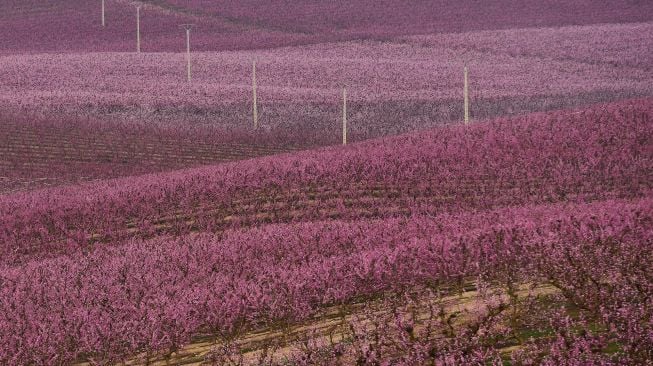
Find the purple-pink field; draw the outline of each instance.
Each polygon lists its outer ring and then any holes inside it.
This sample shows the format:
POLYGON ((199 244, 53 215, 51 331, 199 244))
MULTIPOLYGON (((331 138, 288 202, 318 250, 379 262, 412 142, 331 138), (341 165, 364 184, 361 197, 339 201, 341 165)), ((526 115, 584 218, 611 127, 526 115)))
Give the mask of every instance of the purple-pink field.
POLYGON ((221 365, 653 365, 653 1, 490 0, 217 1, 199 0, 105 1, 106 26, 101 26, 101 1, 0 1, 0 365, 14 365, 194 364, 221 365), (188 82, 183 23, 191 23, 192 80, 188 82), (469 71, 469 123, 463 123, 463 67, 469 71), (135 5, 141 5, 141 53, 136 53, 135 5), (252 62, 256 61, 257 129, 253 125, 252 62), (347 145, 343 146, 343 88, 347 88, 347 145))
POLYGON ((646 1, 623 0, 619 1, 595 0, 568 1, 560 0, 449 1, 441 0, 414 0, 408 5, 398 0, 333 0, 320 2, 311 0, 287 1, 233 0, 106 0, 106 28, 101 27, 101 0, 3 0, 0 6, 0 52, 18 53, 77 51, 131 51, 135 49, 135 3, 143 6, 141 24, 145 51, 159 52, 164 51, 175 52, 184 50, 183 31, 178 28, 178 24, 189 23, 196 24, 197 33, 195 44, 198 50, 209 51, 256 49, 342 41, 360 38, 386 40, 399 35, 458 32, 535 27, 552 27, 608 23, 629 23, 650 21, 653 13, 653 4, 646 1))

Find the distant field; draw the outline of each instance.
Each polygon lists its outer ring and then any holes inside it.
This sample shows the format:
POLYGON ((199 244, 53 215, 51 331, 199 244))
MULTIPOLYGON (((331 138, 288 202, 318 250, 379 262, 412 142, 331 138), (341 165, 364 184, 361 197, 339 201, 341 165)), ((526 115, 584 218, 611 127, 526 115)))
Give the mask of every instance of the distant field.
MULTIPOLYGON (((119 9, 124 19, 109 11, 107 30, 91 26, 93 42, 77 50, 67 48, 70 34, 85 34, 77 28, 59 29, 33 44, 30 37, 16 44, 32 50, 0 52, 0 109, 6 129, 0 136, 5 154, 0 160, 0 190, 6 192, 130 175, 135 175, 282 152, 290 148, 333 145, 341 142, 341 88, 347 86, 349 98, 348 135, 351 142, 425 129, 462 120, 462 67, 467 64, 470 71, 471 116, 475 120, 568 108, 653 95, 652 22, 545 27, 570 23, 563 13, 549 13, 536 28, 508 29, 503 18, 482 17, 467 32, 409 35, 416 29, 393 29, 414 11, 422 16, 410 26, 441 30, 454 24, 432 22, 443 14, 425 12, 426 3, 393 11, 358 3, 379 13, 362 24, 385 34, 384 38, 349 35, 343 38, 356 40, 314 44, 284 40, 290 46, 275 48, 256 37, 251 50, 206 52, 223 46, 209 47, 204 41, 217 39, 202 32, 242 31, 267 32, 268 24, 242 14, 241 5, 198 2, 176 5, 164 2, 143 10, 143 54, 114 51, 134 49, 109 46, 133 38, 133 29, 118 37, 116 29, 130 28, 134 20, 128 3, 107 1, 109 9, 119 9), (192 37, 193 83, 186 83, 182 35, 180 48, 164 44, 174 38, 164 29, 178 31, 177 22, 201 22, 192 37), (252 130, 251 61, 257 60, 260 131, 252 130), (159 137, 162 128, 197 137, 213 130, 198 143, 174 142, 174 136, 159 137), (101 130, 117 124, 119 133, 99 134, 78 124, 84 119, 92 120, 101 130), (46 45, 63 53, 40 53, 46 45), (204 21, 223 24, 219 28, 202 26, 204 21), (43 124, 24 123, 32 119, 50 122, 43 124), (149 140, 148 147, 129 143, 149 140), (130 124, 140 131, 130 136, 130 124), (386 19, 383 29, 378 28, 379 19, 386 19), (173 52, 150 53, 159 49, 173 52), (217 9, 227 15, 216 16, 217 9)), ((19 16, 32 17, 31 30, 17 32, 26 38, 39 34, 43 27, 79 27, 70 17, 95 11, 98 4, 67 2, 29 6, 29 13, 20 10, 29 4, 10 2, 0 5, 9 10, 0 16, 0 27, 10 27, 19 16)), ((341 16, 344 33, 356 19, 331 10, 321 24, 310 16, 334 5, 301 3, 291 9, 316 28, 301 37, 343 37, 324 31, 341 16)), ((295 30, 306 27, 285 13, 265 18, 295 30)), ((596 21, 631 13, 625 6, 606 13, 594 12, 596 21)), ((530 3, 517 8, 528 20, 541 5, 530 3)), ((455 13, 460 5, 446 5, 443 11, 455 13)))
MULTIPOLYGON (((619 1, 507 0, 500 2, 423 0, 411 1, 410 6, 401 1, 387 0, 378 1, 366 0, 352 2, 343 0, 318 2, 310 0, 293 1, 289 7, 284 1, 209 1, 151 0, 144 2, 142 25, 144 50, 174 52, 184 49, 183 34, 178 25, 184 23, 195 23, 194 44, 197 50, 212 51, 243 49, 254 49, 358 39, 376 39, 385 40, 399 35, 461 32, 482 30, 649 21, 653 18, 653 5, 648 2, 634 1, 619 1)), ((4 0, 0 6, 0 52, 129 51, 134 49, 135 11, 128 0, 107 0, 107 29, 100 28, 100 1, 72 0, 54 1, 32 0, 4 0)))
POLYGON ((251 134, 251 61, 257 59, 260 119, 263 132, 279 137, 281 143, 323 145, 338 143, 342 86, 349 88, 350 140, 354 141, 417 130, 462 119, 462 68, 466 61, 470 70, 471 117, 476 120, 653 95, 652 42, 653 23, 491 31, 402 37, 386 42, 360 41, 265 50, 193 54, 193 83, 185 82, 185 55, 169 53, 85 53, 0 56, 0 78, 7 81, 0 85, 0 107, 29 115, 40 114, 65 119, 69 116, 182 126, 203 124, 251 134))
POLYGON ((98 365, 335 366, 509 365, 513 366, 650 365, 653 358, 653 8, 653 1, 549 0, 0 0, 0 364, 40 366, 98 365), (192 80, 188 80, 184 24, 190 24, 192 80), (140 6, 140 50, 136 52, 136 5, 140 6), (106 26, 101 25, 100 3, 106 3, 106 26))

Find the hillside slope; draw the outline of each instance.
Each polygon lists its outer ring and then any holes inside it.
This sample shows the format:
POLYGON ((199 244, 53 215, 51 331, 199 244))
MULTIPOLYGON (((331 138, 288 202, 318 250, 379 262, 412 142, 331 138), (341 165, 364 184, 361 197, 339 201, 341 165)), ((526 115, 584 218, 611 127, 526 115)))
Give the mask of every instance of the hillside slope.
POLYGON ((294 151, 300 148, 279 141, 268 135, 244 134, 208 126, 171 126, 165 127, 134 122, 120 123, 73 119, 43 119, 12 115, 0 117, 2 128, 0 132, 0 194, 105 179, 173 170, 294 151))
MULTIPOLYGON (((513 345, 532 352, 518 357, 538 357, 556 363, 550 347, 561 347, 562 357, 580 362, 589 358, 630 365, 651 358, 649 308, 646 299, 653 289, 651 278, 653 139, 653 99, 644 99, 469 125, 449 127, 351 145, 180 171, 0 196, 0 343, 0 361, 12 364, 68 364, 75 361, 126 360, 139 353, 171 355, 199 335, 209 334, 227 344, 263 326, 280 332, 312 318, 329 306, 344 312, 355 302, 398 297, 401 306, 409 306, 414 295, 447 293, 473 279, 483 305, 466 316, 481 322, 453 330, 449 320, 431 314, 435 337, 419 338, 405 325, 409 313, 396 309, 391 319, 377 319, 377 343, 350 334, 367 322, 350 325, 347 347, 323 344, 316 365, 346 354, 372 362, 376 357, 410 364, 456 356, 461 363, 499 361, 498 349, 513 345), (508 294, 533 282, 556 288, 553 298, 528 297, 527 302, 494 297, 488 287, 499 287, 508 294), (586 330, 573 344, 592 343, 596 353, 566 353, 564 340, 572 329, 586 330), (566 306, 584 318, 549 325, 566 306), (626 331, 589 336, 598 329, 622 329, 626 331), (385 351, 378 355, 361 352, 371 345, 385 351), (445 353, 429 352, 434 344, 445 353), (607 351, 616 343, 623 351, 607 351), (539 336, 520 337, 526 330, 539 336), (398 325, 400 334, 387 333, 398 325), (559 338, 541 337, 554 332, 559 338)), ((205 362, 221 364, 224 355, 237 358, 241 351, 216 347, 205 362)))
POLYGON ((516 205, 564 202, 588 202, 613 198, 645 197, 650 192, 653 163, 651 135, 653 99, 644 99, 597 106, 579 111, 560 111, 465 126, 461 125, 371 141, 340 148, 331 148, 172 172, 96 182, 91 184, 0 196, 2 262, 7 263, 30 258, 90 248, 99 241, 113 244, 132 238, 263 225, 268 223, 309 221, 330 218, 388 217, 405 215, 415 210, 432 214, 491 209, 516 205))

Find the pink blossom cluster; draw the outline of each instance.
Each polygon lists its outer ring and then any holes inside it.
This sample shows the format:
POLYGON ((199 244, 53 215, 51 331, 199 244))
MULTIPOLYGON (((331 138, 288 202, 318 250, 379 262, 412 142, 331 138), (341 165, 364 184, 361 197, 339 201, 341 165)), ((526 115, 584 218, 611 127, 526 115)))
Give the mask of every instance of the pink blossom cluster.
POLYGON ((0 197, 0 251, 4 264, 36 256, 53 255, 92 247, 98 242, 115 243, 134 237, 149 237, 164 234, 183 234, 194 231, 211 231, 276 222, 291 222, 338 218, 397 216, 416 210, 433 214, 477 210, 536 203, 585 202, 614 198, 642 197, 650 194, 653 168, 651 149, 653 100, 645 99, 598 106, 585 110, 553 112, 466 126, 455 126, 365 142, 343 148, 330 148, 160 174, 109 180, 85 185, 8 195, 0 197))
POLYGON ((262 134, 251 131, 237 131, 204 125, 197 126, 159 125, 125 122, 108 122, 82 119, 46 118, 28 117, 24 115, 8 114, 0 118, 3 127, 0 132, 0 193, 76 183, 86 181, 167 171, 292 151, 298 148, 285 144, 273 134, 262 134))
POLYGON ((527 206, 482 213, 431 217, 418 215, 395 219, 318 222, 268 226, 257 229, 228 231, 218 236, 205 234, 143 241, 134 240, 117 247, 100 247, 90 253, 74 252, 67 256, 0 268, 0 338, 4 347, 0 351, 0 361, 11 364, 64 364, 87 357, 118 361, 135 353, 174 350, 189 342, 194 334, 206 332, 221 335, 227 339, 256 327, 280 321, 293 322, 304 320, 324 306, 386 291, 403 292, 420 285, 434 287, 478 276, 490 281, 547 281, 559 287, 567 297, 615 332, 615 338, 632 357, 650 357, 652 350, 647 340, 653 332, 652 324, 643 322, 653 309, 644 300, 651 292, 650 272, 653 208, 650 198, 574 205, 527 206))

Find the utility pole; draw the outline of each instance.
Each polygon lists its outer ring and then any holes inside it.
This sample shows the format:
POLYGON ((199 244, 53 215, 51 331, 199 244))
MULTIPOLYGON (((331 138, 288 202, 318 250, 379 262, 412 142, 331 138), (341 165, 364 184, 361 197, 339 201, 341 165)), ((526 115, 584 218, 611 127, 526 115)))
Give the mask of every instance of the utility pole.
POLYGON ((102 27, 104 27, 106 26, 105 17, 105 0, 102 0, 101 3, 101 23, 102 27))
POLYGON ((254 128, 257 129, 258 127, 258 118, 257 97, 257 93, 256 72, 256 61, 253 61, 252 76, 253 98, 253 116, 254 128))
POLYGON ((469 124, 469 100, 468 79, 468 69, 466 65, 464 67, 464 91, 463 89, 464 97, 464 120, 465 124, 469 124))
POLYGON ((136 5, 137 15, 137 53, 140 53, 141 51, 141 47, 140 28, 140 11, 141 5, 136 5))
POLYGON ((346 88, 343 88, 342 99, 343 97, 343 102, 342 131, 343 145, 347 145, 347 95, 346 88))
POLYGON ((190 42, 190 32, 192 28, 195 25, 191 24, 184 24, 180 26, 186 30, 187 62, 187 78, 188 82, 191 82, 191 63, 190 42))

